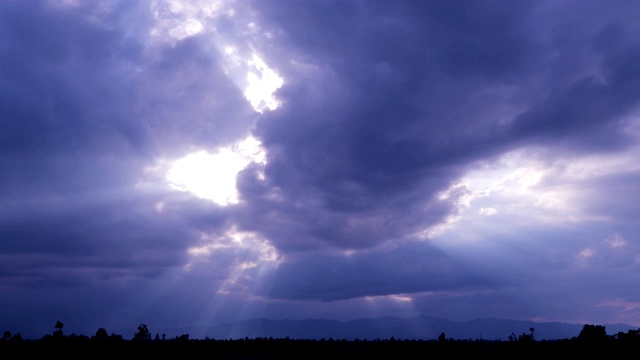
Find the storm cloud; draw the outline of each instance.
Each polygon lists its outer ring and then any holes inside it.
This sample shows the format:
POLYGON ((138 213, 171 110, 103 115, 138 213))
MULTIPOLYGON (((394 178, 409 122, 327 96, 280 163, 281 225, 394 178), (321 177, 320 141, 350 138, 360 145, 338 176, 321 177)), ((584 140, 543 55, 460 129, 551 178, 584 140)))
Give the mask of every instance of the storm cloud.
POLYGON ((220 2, 167 0, 144 2, 5 1, 0 6, 0 265, 2 316, 12 330, 34 323, 34 337, 62 316, 79 332, 92 333, 102 320, 119 329, 152 319, 159 326, 204 324, 252 316, 273 317, 345 316, 362 303, 376 304, 388 314, 422 313, 458 319, 488 316, 569 321, 610 321, 640 324, 638 298, 631 292, 638 269, 638 175, 640 76, 639 6, 634 3, 574 2, 252 1, 220 2), (221 194, 216 202, 169 178, 176 162, 192 154, 209 159, 182 175, 215 192, 228 185, 219 179, 231 178, 237 194, 221 194))

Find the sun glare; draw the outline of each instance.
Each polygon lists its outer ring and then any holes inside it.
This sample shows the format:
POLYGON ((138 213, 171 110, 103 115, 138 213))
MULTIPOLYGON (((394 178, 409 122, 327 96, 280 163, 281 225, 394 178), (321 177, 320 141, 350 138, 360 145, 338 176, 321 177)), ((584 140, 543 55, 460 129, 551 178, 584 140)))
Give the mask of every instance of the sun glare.
POLYGON ((273 95, 275 91, 283 85, 283 80, 280 76, 267 66, 264 61, 254 54, 252 60, 247 64, 255 70, 248 72, 247 77, 248 84, 245 90, 244 94, 256 111, 263 112, 265 109, 274 110, 280 105, 273 95))
POLYGON ((167 174, 167 180, 172 188, 181 191, 188 191, 201 198, 210 200, 222 206, 238 203, 238 195, 236 187, 236 177, 238 173, 252 163, 265 164, 265 154, 261 147, 261 143, 256 139, 250 136, 233 146, 219 149, 217 153, 209 153, 202 151, 190 154, 176 161, 167 174))

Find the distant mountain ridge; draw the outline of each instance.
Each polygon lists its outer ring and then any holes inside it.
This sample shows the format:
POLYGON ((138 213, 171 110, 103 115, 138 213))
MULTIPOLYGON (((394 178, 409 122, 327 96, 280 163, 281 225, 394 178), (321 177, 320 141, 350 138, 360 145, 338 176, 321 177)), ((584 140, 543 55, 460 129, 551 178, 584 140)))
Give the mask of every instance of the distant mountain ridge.
MULTIPOLYGON (((460 322, 423 315, 414 317, 402 318, 388 316, 347 321, 341 321, 324 319, 285 320, 253 319, 206 327, 195 327, 179 329, 183 333, 190 333, 193 338, 232 339, 263 337, 301 339, 334 339, 361 340, 388 339, 392 337, 398 339, 435 339, 443 332, 447 338, 465 339, 507 340, 511 334, 519 335, 530 332, 530 327, 535 329, 534 337, 538 340, 547 340, 571 338, 579 334, 584 324, 573 324, 557 322, 540 322, 486 318, 460 322)), ((627 324, 604 324, 609 335, 638 328, 627 324)))

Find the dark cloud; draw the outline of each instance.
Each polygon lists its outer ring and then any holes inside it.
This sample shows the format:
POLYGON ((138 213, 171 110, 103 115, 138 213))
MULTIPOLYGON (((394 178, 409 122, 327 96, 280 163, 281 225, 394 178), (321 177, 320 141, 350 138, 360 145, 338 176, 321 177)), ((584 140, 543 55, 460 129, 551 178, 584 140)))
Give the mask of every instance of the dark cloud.
POLYGON ((184 39, 173 46, 162 46, 136 77, 136 114, 144 119, 155 140, 155 146, 161 153, 173 156, 180 156, 195 149, 214 149, 218 146, 224 146, 245 136, 257 116, 236 84, 224 72, 219 60, 217 50, 207 43, 207 38, 203 35, 184 39))
MULTIPOLYGON (((59 3, 6 1, 0 4, 0 159, 0 270, 1 302, 41 317, 50 306, 56 315, 85 316, 93 311, 131 317, 158 316, 168 319, 198 319, 200 310, 212 317, 229 309, 236 315, 261 313, 243 308, 244 303, 276 310, 284 317, 293 302, 300 317, 305 306, 345 313, 367 298, 410 293, 418 310, 453 315, 457 306, 471 309, 467 314, 540 316, 534 301, 567 287, 588 295, 582 300, 564 290, 558 294, 572 307, 571 319, 587 308, 603 319, 609 313, 593 304, 609 301, 596 293, 605 288, 612 298, 630 299, 629 290, 602 283, 608 270, 626 284, 636 283, 625 272, 637 268, 636 162, 629 155, 637 144, 635 113, 640 103, 640 48, 634 2, 611 7, 598 2, 416 2, 316 1, 238 2, 208 20, 198 18, 205 31, 179 39, 171 34, 192 9, 132 2, 84 3, 76 6, 59 3), (171 161, 198 150, 214 151, 252 134, 261 141, 267 155, 267 166, 251 165, 238 175, 239 204, 224 207, 169 189, 162 173, 171 161), (282 106, 259 115, 252 109, 241 88, 253 50, 285 80, 276 94, 282 106), (508 179, 514 169, 504 164, 515 152, 521 155, 524 168, 539 166, 543 179, 501 193, 497 188, 513 186, 516 180, 466 179, 472 171, 504 171, 493 177, 508 179), (602 173, 591 171, 589 156, 621 160, 602 173), (55 289, 68 289, 47 303, 36 300, 55 289), (566 170, 572 161, 588 169, 566 170), (232 45, 236 59, 220 50, 232 45), (597 289, 588 289, 591 277, 598 280, 597 289), (482 190, 469 181, 488 182, 482 190), (91 294, 105 292, 109 302, 91 294), (19 306, 18 296, 31 299, 19 306)), ((551 316, 562 316, 556 301, 546 306, 551 316)))
POLYGON ((271 297, 295 300, 314 300, 331 301, 368 296, 375 296, 456 290, 475 287, 492 286, 491 282, 481 278, 470 269, 425 242, 415 242, 401 245, 396 248, 387 250, 383 249, 345 255, 336 254, 300 256, 279 266, 272 281, 257 291, 271 297))
POLYGON ((135 147, 144 138, 140 129, 122 107, 127 105, 128 89, 126 77, 130 75, 125 66, 139 59, 140 46, 123 37, 121 33, 91 24, 74 13, 66 13, 48 8, 43 2, 33 7, 6 2, 3 14, 3 30, 1 35, 5 44, 1 56, 3 83, 1 87, 4 117, 2 124, 3 135, 1 145, 5 154, 17 152, 21 154, 45 151, 113 150, 118 151, 122 145, 135 147))
MULTIPOLYGON (((0 238, 4 239, 3 256, 7 259, 0 268, 3 277, 17 276, 34 282, 51 284, 61 280, 82 282, 88 278, 137 277, 158 277, 167 269, 183 265, 186 261, 184 253, 186 247, 198 238, 198 232, 189 226, 199 223, 189 215, 166 208, 161 212, 155 211, 158 197, 144 198, 133 196, 127 199, 119 198, 109 200, 96 198, 86 200, 83 205, 77 202, 71 206, 66 198, 55 201, 34 201, 28 208, 26 203, 21 203, 20 212, 5 212, 0 223, 0 238)), ((210 210, 208 220, 211 227, 221 223, 210 210)))
MULTIPOLYGON (((78 152, 109 153, 129 157, 139 155, 147 157, 161 153, 177 154, 179 149, 202 148, 228 143, 230 138, 243 136, 254 116, 241 92, 222 71, 218 62, 217 51, 196 37, 173 43, 148 44, 148 28, 128 33, 126 28, 114 28, 111 19, 90 20, 93 7, 70 10, 51 8, 42 3, 33 7, 8 2, 1 35, 5 43, 1 58, 3 82, 0 91, 4 117, 0 144, 4 154, 19 154, 62 151, 71 156, 78 152)), ((108 14, 130 11, 142 14, 141 23, 149 22, 148 13, 125 3, 108 14)))
POLYGON ((637 65, 638 47, 634 45, 621 53, 604 56, 602 69, 605 78, 590 76, 571 83, 567 88, 556 94, 552 94, 544 101, 533 106, 526 112, 515 120, 510 137, 517 139, 531 137, 535 143, 544 142, 551 140, 563 143, 570 149, 593 151, 624 148, 634 142, 624 131, 624 117, 637 108, 639 99, 637 95, 640 82, 639 69, 637 65))
POLYGON ((514 81, 525 72, 535 50, 531 40, 525 34, 521 24, 532 3, 518 4, 507 2, 490 5, 468 1, 461 4, 453 4, 449 2, 432 2, 426 5, 424 10, 413 15, 431 20, 428 26, 431 35, 435 40, 429 41, 426 45, 435 45, 435 52, 439 60, 438 65, 453 77, 484 76, 490 81, 497 79, 507 79, 513 76, 514 81))
POLYGON ((132 3, 87 4, 76 7, 39 2, 35 4, 8 2, 2 4, 0 32, 0 101, 2 112, 0 123, 0 188, 0 238, 3 244, 1 274, 3 281, 30 286, 81 286, 103 279, 154 278, 185 263, 185 250, 200 237, 200 232, 228 226, 216 207, 171 191, 148 171, 162 154, 181 156, 186 149, 205 148, 228 143, 245 133, 254 116, 241 92, 223 72, 219 64, 216 51, 197 38, 171 43, 149 44, 148 39, 151 20, 147 9, 132 3), (127 18, 130 12, 140 14, 133 24, 127 18), (231 113, 235 121, 227 121, 231 113))
MULTIPOLYGON (((375 245, 382 241, 400 238, 441 222, 454 210, 455 197, 446 202, 436 200, 437 194, 451 186, 476 159, 495 154, 504 147, 506 132, 495 121, 482 119, 476 114, 466 113, 452 116, 450 111, 479 89, 477 84, 453 79, 448 74, 457 67, 466 68, 456 73, 456 78, 476 78, 466 72, 491 74, 491 81, 507 81, 487 68, 467 69, 464 64, 494 64, 496 59, 470 54, 483 59, 459 59, 461 63, 445 69, 438 61, 428 61, 433 55, 447 57, 446 51, 460 48, 455 42, 479 26, 485 33, 474 35, 488 38, 517 26, 508 16, 471 7, 460 14, 442 4, 431 10, 397 6, 387 11, 387 5, 352 3, 332 21, 344 34, 339 41, 323 41, 327 33, 314 28, 315 15, 333 11, 334 4, 313 2, 298 11, 284 7, 265 9, 267 26, 273 20, 280 26, 278 34, 282 46, 295 57, 296 50, 304 49, 303 54, 319 52, 318 57, 294 59, 311 68, 312 72, 286 73, 287 82, 277 95, 284 103, 280 109, 263 115, 255 131, 268 151, 267 175, 269 187, 256 183, 263 191, 243 187, 249 206, 258 210, 251 215, 251 223, 262 217, 279 228, 300 229, 285 233, 270 232, 268 225, 260 225, 272 240, 283 249, 308 238, 344 247, 375 245), (461 21, 448 23, 452 29, 441 29, 442 24, 433 19, 439 10, 461 21), (265 200, 271 192, 278 192, 279 202, 256 202, 256 192, 265 200), (290 12, 296 12, 296 22, 285 25, 277 20, 290 12), (398 46, 398 39, 412 46, 398 46), (274 215, 289 207, 284 216, 274 215), (495 15, 505 21, 494 21, 495 15), (377 229, 371 235, 366 229, 377 229), (278 218, 286 218, 286 226, 278 218), (408 19, 411 27, 402 24, 408 19)), ((519 46, 526 47, 527 41, 518 41, 519 46)), ((519 62, 517 58, 505 62, 519 62)))
MULTIPOLYGON (((284 106, 261 117, 255 132, 268 150, 267 181, 242 188, 251 214, 251 229, 263 232, 283 250, 308 238, 350 248, 360 233, 359 247, 401 237, 417 230, 420 217, 423 229, 440 223, 455 210, 456 197, 429 208, 437 194, 447 189, 477 163, 526 146, 554 147, 566 152, 616 151, 633 143, 624 130, 625 117, 638 103, 633 70, 634 45, 618 45, 626 50, 606 54, 600 66, 606 78, 597 78, 598 68, 585 77, 576 69, 572 80, 557 85, 551 77, 541 86, 539 81, 563 64, 547 61, 557 51, 530 29, 539 20, 535 14, 545 11, 545 5, 531 3, 506 6, 466 3, 460 6, 432 1, 425 6, 417 4, 311 2, 278 7, 255 4, 260 10, 261 26, 275 35, 269 46, 291 56, 269 58, 283 70, 287 83, 277 94, 284 106), (366 230, 349 225, 360 222, 371 228, 370 218, 406 219, 385 222, 384 229, 375 231, 382 236, 368 236, 366 230), (302 63, 297 72, 291 61, 302 63), (336 12, 341 15, 322 20, 336 12), (557 89, 550 93, 541 88, 557 89)), ((579 51, 593 54, 592 44, 605 35, 595 29, 579 51)))
MULTIPOLYGON (((382 242, 401 239, 407 236, 425 231, 428 226, 440 222, 454 211, 454 203, 461 194, 453 193, 449 199, 441 200, 432 194, 433 190, 425 186, 403 193, 376 193, 346 179, 328 189, 308 188, 305 180, 290 185, 272 186, 270 181, 254 181, 255 177, 245 173, 249 179, 244 179, 239 183, 240 189, 246 198, 246 203, 242 205, 237 220, 244 229, 262 233, 279 249, 284 251, 323 247, 327 245, 342 248, 366 248, 382 242)), ((287 181, 296 179, 289 177, 287 181)))

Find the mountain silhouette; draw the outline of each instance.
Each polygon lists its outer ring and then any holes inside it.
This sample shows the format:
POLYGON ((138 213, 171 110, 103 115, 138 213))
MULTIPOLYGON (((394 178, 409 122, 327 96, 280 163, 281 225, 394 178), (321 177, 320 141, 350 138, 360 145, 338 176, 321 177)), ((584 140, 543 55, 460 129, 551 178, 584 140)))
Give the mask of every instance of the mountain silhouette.
MULTIPOLYGON (((455 321, 423 315, 403 318, 389 316, 343 321, 324 319, 289 320, 253 319, 205 327, 188 327, 177 329, 162 329, 162 332, 173 333, 190 333, 194 338, 231 339, 264 337, 264 338, 321 339, 388 339, 392 337, 398 339, 436 339, 441 333, 445 333, 447 338, 464 339, 507 340, 511 334, 519 335, 525 333, 529 333, 531 328, 535 328, 535 340, 549 340, 571 338, 579 334, 584 324, 574 324, 558 322, 539 322, 490 318, 484 318, 467 321, 455 321)), ((627 324, 604 324, 609 335, 638 328, 627 324)))

